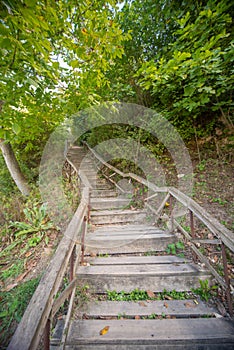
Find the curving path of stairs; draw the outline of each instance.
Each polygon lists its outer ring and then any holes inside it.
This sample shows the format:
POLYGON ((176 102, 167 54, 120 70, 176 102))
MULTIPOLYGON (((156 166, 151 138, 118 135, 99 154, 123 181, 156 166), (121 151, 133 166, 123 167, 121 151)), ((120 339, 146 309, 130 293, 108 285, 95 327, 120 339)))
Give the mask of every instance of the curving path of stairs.
MULTIPOLYGON (((85 245, 85 264, 79 266, 77 272, 80 286, 87 285, 92 293, 92 300, 82 306, 74 305, 74 310, 64 347, 67 350, 106 350, 113 349, 120 350, 155 349, 159 350, 184 349, 207 349, 211 350, 234 349, 234 327, 233 322, 219 315, 217 310, 198 299, 194 299, 192 295, 190 300, 155 300, 133 301, 107 301, 105 297, 107 290, 120 292, 121 291, 130 292, 135 289, 156 293, 166 290, 189 291, 200 286, 199 280, 212 279, 209 272, 187 259, 176 256, 162 254, 170 243, 176 242, 176 235, 158 228, 147 223, 147 213, 143 210, 130 210, 127 206, 129 200, 124 196, 120 196, 113 186, 104 179, 97 175, 98 171, 93 160, 87 156, 83 148, 76 147, 70 150, 69 155, 72 162, 85 173, 92 187, 91 194, 91 224, 86 236, 85 245), (105 327, 109 327, 105 334, 99 334, 105 327)), ((51 349, 59 348, 59 336, 55 334, 52 343, 51 349)))

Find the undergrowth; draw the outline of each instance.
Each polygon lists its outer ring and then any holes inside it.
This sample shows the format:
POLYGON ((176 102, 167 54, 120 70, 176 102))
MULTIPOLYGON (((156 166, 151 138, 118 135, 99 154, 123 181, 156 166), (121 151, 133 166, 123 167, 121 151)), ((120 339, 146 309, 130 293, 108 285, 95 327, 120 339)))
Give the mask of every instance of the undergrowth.
POLYGON ((9 292, 0 292, 0 342, 3 346, 7 346, 7 344, 15 329, 17 325, 20 321, 27 306, 36 288, 39 283, 40 277, 36 278, 28 281, 16 287, 9 292))
POLYGON ((131 301, 152 300, 162 300, 169 299, 180 300, 184 300, 190 298, 191 296, 192 295, 187 292, 179 292, 175 290, 169 291, 168 292, 165 288, 163 292, 155 293, 154 293, 150 291, 146 291, 137 289, 135 289, 130 292, 127 292, 123 291, 117 292, 114 290, 112 291, 108 290, 107 293, 107 299, 111 301, 131 301))

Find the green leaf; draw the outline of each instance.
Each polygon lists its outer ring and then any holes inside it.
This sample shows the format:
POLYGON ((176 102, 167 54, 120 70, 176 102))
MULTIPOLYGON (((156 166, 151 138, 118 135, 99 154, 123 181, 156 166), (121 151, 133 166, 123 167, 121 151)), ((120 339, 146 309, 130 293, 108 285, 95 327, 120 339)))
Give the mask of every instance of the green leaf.
POLYGON ((70 65, 73 67, 71 68, 76 68, 80 67, 80 64, 78 60, 74 60, 70 62, 70 65))
POLYGON ((12 125, 12 129, 15 134, 18 135, 21 131, 21 127, 17 124, 16 123, 12 125))
POLYGON ((1 43, 1 47, 6 49, 10 49, 12 47, 12 43, 10 39, 9 38, 6 38, 2 39, 1 43))
POLYGON ((192 96, 195 90, 196 89, 192 86, 185 86, 184 91, 184 96, 192 96))
POLYGON ((37 88, 39 87, 39 85, 36 81, 31 78, 28 78, 27 81, 29 84, 37 88))

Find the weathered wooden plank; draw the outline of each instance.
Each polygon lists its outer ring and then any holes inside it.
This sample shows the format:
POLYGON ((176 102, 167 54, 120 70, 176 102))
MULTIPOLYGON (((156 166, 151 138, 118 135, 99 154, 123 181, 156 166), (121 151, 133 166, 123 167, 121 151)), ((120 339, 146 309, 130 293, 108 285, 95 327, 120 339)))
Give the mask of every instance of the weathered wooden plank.
POLYGON ((96 224, 105 224, 116 223, 125 222, 123 223, 130 222, 136 222, 141 221, 145 218, 146 214, 145 211, 141 210, 128 210, 120 209, 118 210, 109 210, 91 211, 91 223, 96 224))
POLYGON ((96 258, 90 258, 89 261, 92 265, 138 265, 159 264, 183 264, 188 262, 188 259, 170 255, 166 255, 168 256, 136 256, 116 257, 112 257, 104 258, 100 257, 96 258))
POLYGON ((191 241, 194 243, 206 244, 210 244, 219 245, 221 244, 221 240, 217 239, 192 239, 191 241))
POLYGON ((146 203, 146 206, 156 215, 155 220, 156 221, 157 221, 159 217, 161 212, 165 206, 165 205, 169 198, 169 195, 168 192, 160 205, 156 211, 153 207, 152 209, 152 206, 148 203, 146 203))
POLYGON ((187 300, 170 300, 164 301, 164 300, 133 302, 129 301, 97 301, 91 302, 86 305, 84 305, 76 311, 76 316, 82 317, 83 313, 84 314, 92 318, 107 317, 119 317, 121 316, 126 317, 145 316, 149 316, 153 314, 157 315, 161 315, 163 314, 172 316, 189 317, 196 317, 205 315, 208 316, 216 315, 217 311, 216 309, 205 304, 204 302, 196 300, 196 304, 192 298, 187 300))
MULTIPOLYGON (((165 343, 161 344, 142 344, 144 345, 138 343, 136 348, 136 344, 111 344, 111 349, 114 350, 174 350, 229 350, 233 350, 233 343, 225 339, 223 340, 219 340, 217 344, 217 339, 212 340, 196 340, 184 341, 172 341, 168 340, 166 344, 165 343)), ((96 344, 90 343, 92 344, 78 345, 69 345, 65 347, 65 350, 110 350, 110 346, 108 343, 104 344, 96 344)), ((55 348, 51 348, 51 350, 62 350, 55 348)))
POLYGON ((68 333, 67 345, 102 344, 108 344, 109 348, 112 348, 112 345, 120 345, 125 344, 138 346, 140 343, 141 345, 156 344, 155 345, 164 343, 164 345, 175 342, 188 342, 199 340, 204 342, 213 344, 219 342, 221 345, 224 341, 234 344, 234 327, 232 322, 221 319, 209 319, 181 319, 151 320, 84 320, 73 321, 68 333), (104 336, 100 336, 100 330, 108 325, 110 330, 104 336))
POLYGON ((86 187, 83 191, 82 200, 67 229, 55 253, 32 298, 15 333, 8 347, 8 350, 14 350, 18 349, 22 350, 31 349, 36 349, 42 335, 54 301, 70 258, 73 248, 81 227, 83 218, 87 209, 89 191, 86 187))
POLYGON ((128 205, 130 201, 131 200, 123 198, 117 197, 112 197, 114 198, 108 197, 106 198, 92 198, 91 201, 91 208, 96 210, 99 209, 111 209, 124 207, 128 205))
POLYGON ((110 189, 105 190, 91 189, 91 197, 113 197, 117 196, 117 191, 113 189, 110 190, 110 189))
MULTIPOLYGON (((117 259, 115 258, 106 258, 106 264, 100 266, 96 265, 88 266, 79 266, 77 273, 80 277, 87 276, 96 276, 96 277, 105 275, 110 277, 113 276, 127 277, 134 276, 139 277, 146 276, 144 277, 150 276, 185 275, 189 274, 191 275, 195 275, 200 271, 195 265, 184 263, 177 263, 159 264, 155 263, 141 264, 124 264, 125 258, 122 258, 123 264, 119 260, 119 264, 108 264, 108 260, 117 259)), ((121 258, 118 259, 121 260, 121 258)))
POLYGON ((78 278, 75 278, 68 286, 60 295, 55 301, 52 308, 51 313, 51 318, 53 318, 56 313, 64 302, 66 300, 77 285, 78 283, 78 278))
POLYGON ((105 251, 107 253, 133 253, 139 252, 139 253, 156 251, 159 252, 165 251, 169 243, 170 244, 175 243, 176 239, 174 235, 164 234, 142 234, 134 235, 135 234, 128 235, 121 235, 111 234, 111 236, 105 235, 99 236, 94 236, 91 234, 87 235, 85 243, 85 249, 86 253, 91 252, 98 252, 100 253, 105 251))
POLYGON ((99 245, 100 242, 100 246, 101 245, 105 243, 105 246, 112 246, 115 241, 118 244, 122 242, 128 241, 130 242, 140 240, 140 239, 147 242, 147 240, 152 240, 152 245, 154 239, 154 243, 158 241, 160 244, 160 239, 163 240, 168 240, 168 242, 171 238, 174 239, 175 237, 174 235, 158 233, 159 234, 143 233, 132 233, 132 231, 129 235, 126 231, 126 234, 109 234, 97 235, 90 234, 87 236, 86 243, 91 245, 91 241, 95 242, 99 245))
POLYGON ((143 233, 156 233, 154 234, 161 233, 168 233, 168 231, 164 230, 161 229, 156 226, 148 225, 138 223, 140 224, 128 224, 110 225, 105 225, 104 227, 98 228, 95 229, 95 234, 115 233, 115 232, 119 234, 125 234, 125 232, 128 232, 130 235, 130 232, 134 232, 132 233, 138 232, 142 234, 143 233))
POLYGON ((146 237, 148 236, 156 238, 168 237, 173 236, 175 237, 175 235, 169 233, 165 233, 161 231, 154 229, 156 230, 137 231, 139 230, 133 231, 134 230, 126 231, 128 230, 116 231, 110 231, 96 232, 96 230, 92 232, 89 233, 90 237, 95 237, 99 239, 99 238, 104 237, 107 239, 107 238, 111 240, 113 236, 114 237, 120 237, 124 238, 125 236, 136 237, 146 237))
POLYGON ((168 267, 168 265, 147 265, 139 266, 141 265, 130 265, 127 269, 124 265, 118 266, 116 265, 107 267, 103 266, 89 266, 85 270, 83 266, 78 269, 79 278, 81 283, 90 286, 91 290, 95 291, 98 293, 104 293, 108 290, 115 290, 119 292, 123 290, 129 292, 137 288, 141 290, 151 290, 155 292, 161 292, 164 290, 190 291, 194 288, 200 287, 199 279, 203 280, 207 279, 209 282, 211 279, 211 274, 205 271, 200 271, 190 268, 185 268, 186 264, 181 264, 180 266, 168 267))

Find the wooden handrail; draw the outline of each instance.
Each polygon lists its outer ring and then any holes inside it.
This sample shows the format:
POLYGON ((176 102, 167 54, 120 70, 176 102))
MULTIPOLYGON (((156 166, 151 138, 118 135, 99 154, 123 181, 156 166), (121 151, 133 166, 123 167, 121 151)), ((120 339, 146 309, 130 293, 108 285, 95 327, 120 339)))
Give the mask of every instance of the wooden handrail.
POLYGON ((85 187, 82 192, 81 202, 66 230, 48 267, 31 299, 31 300, 15 333, 12 338, 7 350, 23 350, 36 349, 43 334, 47 321, 50 317, 50 314, 58 291, 66 271, 69 260, 75 245, 78 240, 80 240, 82 220, 86 214, 89 202, 89 188, 85 187))
POLYGON ((177 189, 173 187, 169 187, 169 193, 182 204, 188 209, 192 211, 197 218, 204 224, 205 224, 210 231, 219 239, 233 252, 234 252, 234 232, 228 229, 209 214, 208 212, 192 199, 177 189))

